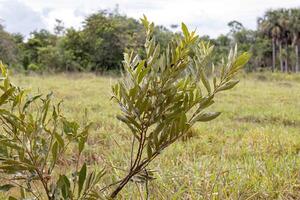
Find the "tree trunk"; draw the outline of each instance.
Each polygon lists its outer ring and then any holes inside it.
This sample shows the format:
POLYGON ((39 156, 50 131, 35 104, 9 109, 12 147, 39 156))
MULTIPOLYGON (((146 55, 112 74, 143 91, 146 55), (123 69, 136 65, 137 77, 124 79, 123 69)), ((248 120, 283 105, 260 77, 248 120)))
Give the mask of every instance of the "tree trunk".
POLYGON ((273 37, 272 42, 272 71, 273 73, 275 69, 276 55, 276 45, 275 47, 276 43, 275 45, 275 40, 273 37))
POLYGON ((284 67, 282 55, 282 44, 283 43, 279 42, 279 53, 280 67, 281 72, 285 71, 284 70, 284 67))
POLYGON ((286 51, 285 60, 285 72, 288 72, 288 45, 286 41, 285 47, 286 51))
POLYGON ((296 61, 295 68, 295 72, 298 73, 299 71, 299 53, 298 44, 296 44, 295 47, 295 57, 296 55, 295 63, 296 61))

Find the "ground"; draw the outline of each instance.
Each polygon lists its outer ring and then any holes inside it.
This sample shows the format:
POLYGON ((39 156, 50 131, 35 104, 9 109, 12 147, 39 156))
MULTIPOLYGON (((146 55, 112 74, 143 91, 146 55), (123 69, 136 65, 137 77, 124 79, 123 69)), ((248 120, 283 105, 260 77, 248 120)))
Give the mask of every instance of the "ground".
MULTIPOLYGON (((155 175, 156 179, 149 184, 151 199, 300 199, 300 75, 266 74, 244 74, 240 76, 241 82, 231 91, 218 95, 212 111, 222 111, 222 116, 208 123, 199 123, 189 139, 176 143, 160 155, 150 168, 156 171, 155 175)), ((31 88, 33 93, 41 92, 46 93, 52 91, 57 99, 64 99, 64 110, 68 117, 82 121, 86 120, 85 113, 86 107, 88 120, 94 121, 95 125, 88 142, 89 145, 85 153, 90 164, 105 167, 116 177, 123 174, 122 169, 127 168, 131 138, 129 131, 114 116, 119 112, 118 107, 111 99, 111 86, 118 78, 111 76, 96 76, 92 74, 61 74, 57 75, 30 76, 20 75, 14 76, 14 82, 18 85, 31 88)), ((140 199, 139 191, 144 191, 144 187, 130 183, 122 192, 120 198, 125 199, 140 199)), ((112 182, 111 177, 107 177, 106 182, 112 182)))

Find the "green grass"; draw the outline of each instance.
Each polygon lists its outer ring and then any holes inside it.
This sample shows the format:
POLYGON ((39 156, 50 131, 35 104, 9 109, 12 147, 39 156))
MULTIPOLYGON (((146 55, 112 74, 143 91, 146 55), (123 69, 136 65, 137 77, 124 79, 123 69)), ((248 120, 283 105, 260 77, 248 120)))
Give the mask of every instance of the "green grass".
MULTIPOLYGON (((229 92, 219 95, 213 109, 223 113, 220 117, 210 123, 199 123, 195 129, 196 134, 188 140, 179 142, 167 149, 149 168, 156 170, 156 180, 150 182, 149 187, 152 199, 296 199, 300 197, 300 75, 264 74, 243 74, 239 85, 229 92)), ((128 164, 131 138, 128 130, 114 117, 119 111, 117 106, 110 98, 111 85, 118 79, 110 77, 100 77, 90 74, 68 74, 64 75, 34 76, 16 75, 13 81, 18 85, 31 88, 34 93, 39 91, 45 93, 52 91, 57 99, 64 99, 64 110, 68 117, 83 121, 84 108, 88 108, 88 118, 96 124, 90 136, 85 154, 89 163, 94 166, 104 167, 114 176, 107 176, 106 180, 108 184, 125 173, 119 169, 125 169, 128 164)), ((131 183, 121 192, 120 199, 140 199, 139 190, 144 191, 144 187, 131 183)), ((64 171, 69 172, 66 166, 64 171)))

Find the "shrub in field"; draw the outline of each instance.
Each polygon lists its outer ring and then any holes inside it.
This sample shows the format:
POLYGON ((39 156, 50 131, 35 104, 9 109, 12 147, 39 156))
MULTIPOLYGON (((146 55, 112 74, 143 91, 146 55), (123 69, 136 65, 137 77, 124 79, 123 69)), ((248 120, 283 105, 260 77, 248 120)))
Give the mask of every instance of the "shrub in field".
POLYGON ((0 87, 2 94, 0 97, 0 119, 1 123, 0 146, 0 190, 5 192, 12 191, 13 194, 18 193, 18 196, 13 195, 9 197, 10 200, 17 199, 50 199, 54 200, 59 199, 98 199, 101 197, 94 191, 96 185, 104 174, 104 171, 93 171, 89 172, 85 163, 81 164, 79 161, 86 142, 91 124, 86 125, 82 128, 75 122, 66 120, 60 108, 61 103, 53 104, 51 99, 52 95, 42 96, 43 95, 29 96, 27 91, 15 86, 11 83, 5 66, 0 63, 2 77, 1 78, 2 83, 0 87), (71 169, 67 166, 60 164, 61 160, 68 152, 73 142, 77 147, 75 152, 68 156, 73 156, 75 161, 73 165, 75 169, 71 169))
POLYGON ((160 53, 160 47, 156 42, 153 36, 154 24, 148 22, 147 18, 143 17, 142 22, 146 29, 146 40, 145 45, 146 57, 142 59, 137 55, 129 54, 125 54, 124 61, 125 76, 120 82, 113 86, 114 99, 118 102, 123 113, 116 117, 129 127, 133 136, 131 160, 128 172, 111 194, 112 199, 116 196, 128 182, 134 178, 146 182, 152 179, 149 172, 148 165, 165 149, 182 137, 189 133, 189 130, 198 122, 204 122, 212 120, 219 116, 220 112, 210 112, 206 111, 214 102, 215 95, 219 92, 233 88, 239 81, 232 79, 236 74, 248 61, 250 56, 247 52, 237 57, 237 49, 231 51, 227 60, 222 63, 221 70, 218 78, 213 73, 213 83, 212 85, 206 75, 205 70, 211 62, 213 46, 211 46, 207 43, 201 42, 195 32, 189 32, 186 26, 182 24, 183 37, 175 38, 168 47, 164 53, 160 53))
MULTIPOLYGON (((2 75, 1 79, 0 114, 1 125, 0 140, 0 191, 10 191, 10 199, 47 199, 51 200, 62 199, 98 199, 105 198, 102 191, 110 189, 111 191, 107 198, 116 198, 120 191, 131 181, 137 181, 146 185, 153 179, 153 173, 149 165, 163 150, 178 140, 188 138, 192 131, 192 127, 198 122, 206 122, 214 119, 219 116, 220 112, 208 112, 207 110, 214 102, 215 94, 232 88, 239 82, 232 79, 236 74, 249 60, 249 54, 245 53, 238 56, 236 48, 230 52, 228 58, 222 62, 219 73, 213 70, 211 82, 207 77, 206 68, 210 66, 215 69, 211 61, 213 48, 209 43, 202 42, 194 32, 190 32, 184 24, 182 24, 183 36, 178 36, 172 40, 164 52, 160 52, 160 48, 153 35, 155 25, 143 17, 142 22, 146 30, 145 54, 142 59, 138 55, 124 54, 124 76, 117 84, 112 87, 113 97, 118 103, 123 113, 116 117, 126 124, 131 131, 133 139, 131 145, 131 157, 128 171, 121 180, 103 187, 99 188, 101 179, 105 174, 104 170, 94 171, 88 170, 87 164, 81 162, 81 155, 86 143, 91 124, 87 124, 82 129, 77 122, 66 120, 60 108, 61 103, 56 104, 52 103, 51 94, 45 95, 30 96, 27 91, 13 85, 10 81, 6 68, 1 64, 0 65, 2 75), (63 165, 61 160, 67 156, 76 159, 70 166, 63 165), (77 148, 73 152, 74 143, 77 148)), ((102 181, 101 185, 105 185, 102 181)))

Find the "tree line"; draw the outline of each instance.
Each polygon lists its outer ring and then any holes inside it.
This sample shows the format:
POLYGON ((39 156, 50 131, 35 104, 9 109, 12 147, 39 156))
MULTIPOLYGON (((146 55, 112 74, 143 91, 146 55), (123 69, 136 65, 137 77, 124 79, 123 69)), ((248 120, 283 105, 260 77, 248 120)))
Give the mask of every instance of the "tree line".
MULTIPOLYGON (((120 14, 116 11, 110 12, 102 10, 86 17, 80 30, 72 28, 65 28, 63 22, 57 19, 53 33, 44 29, 33 31, 28 39, 17 33, 8 33, 0 24, 0 57, 3 62, 19 70, 32 71, 87 71, 102 72, 108 70, 118 70, 120 69, 124 51, 129 52, 132 48, 141 55, 145 55, 143 48, 144 35, 143 32, 143 25, 137 20, 120 14)), ((204 35, 200 39, 208 41, 216 47, 213 62, 217 63, 222 62, 222 58, 227 55, 230 48, 237 43, 240 52, 248 51, 253 55, 246 67, 246 71, 253 71, 268 70, 286 72, 299 72, 299 66, 300 22, 300 8, 293 8, 291 9, 279 9, 266 11, 263 16, 259 17, 257 21, 257 30, 246 29, 241 22, 236 21, 232 21, 228 23, 230 29, 229 33, 221 35, 215 38, 204 35)), ((176 35, 181 35, 182 33, 172 31, 164 26, 155 26, 154 35, 163 50, 166 48, 169 41, 176 35)), ((172 25, 173 29, 177 25, 172 25)))

